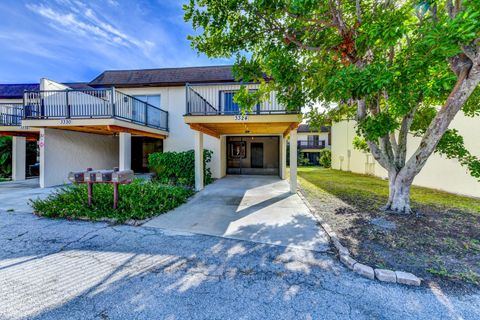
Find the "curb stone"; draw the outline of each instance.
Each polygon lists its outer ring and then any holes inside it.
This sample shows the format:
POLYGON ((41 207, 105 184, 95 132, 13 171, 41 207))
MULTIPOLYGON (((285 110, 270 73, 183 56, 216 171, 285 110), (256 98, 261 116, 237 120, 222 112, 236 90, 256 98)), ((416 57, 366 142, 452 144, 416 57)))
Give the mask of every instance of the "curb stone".
POLYGON ((338 253, 340 261, 349 269, 364 277, 368 278, 372 280, 376 279, 383 282, 395 283, 413 286, 421 286, 421 278, 418 277, 411 273, 400 271, 391 271, 393 270, 374 268, 360 263, 351 257, 349 250, 342 245, 337 235, 330 226, 320 215, 315 208, 311 205, 302 192, 300 188, 297 193, 315 218, 317 219, 321 226, 327 234, 338 253))
POLYGON ((75 221, 75 220, 79 221, 90 222, 101 222, 106 223, 112 225, 121 225, 136 226, 134 227, 140 226, 144 224, 153 219, 154 218, 149 218, 141 220, 138 220, 130 219, 123 222, 119 222, 117 219, 109 218, 103 218, 95 219, 95 220, 87 218, 81 217, 77 217, 73 219, 71 219, 71 221, 75 221))

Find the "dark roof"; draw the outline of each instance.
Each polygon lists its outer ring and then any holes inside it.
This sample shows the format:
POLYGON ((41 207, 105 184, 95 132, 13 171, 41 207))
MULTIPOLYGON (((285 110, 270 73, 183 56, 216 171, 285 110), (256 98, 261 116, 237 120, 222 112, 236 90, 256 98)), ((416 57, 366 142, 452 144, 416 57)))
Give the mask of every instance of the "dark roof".
POLYGON ((25 90, 38 90, 39 88, 39 84, 37 83, 30 83, 28 84, 0 84, 0 99, 19 99, 23 98, 24 89, 25 90))
MULTIPOLYGON (((23 98, 23 94, 25 90, 39 90, 39 83, 30 83, 28 84, 0 84, 0 99, 19 99, 23 98)), ((86 89, 90 88, 87 83, 81 82, 76 83, 62 83, 65 85, 73 89, 86 89)))
POLYGON ((225 66, 184 67, 176 68, 149 69, 137 70, 115 70, 105 71, 88 84, 91 86, 98 87, 106 87, 110 86, 125 87, 156 86, 175 86, 184 85, 187 83, 204 83, 231 82, 235 81, 232 71, 232 66, 229 65, 225 66))
POLYGON ((62 84, 67 86, 73 89, 92 89, 91 85, 90 87, 89 84, 90 83, 82 82, 76 82, 74 83, 62 83, 62 84))
MULTIPOLYGON (((311 129, 309 125, 307 124, 300 124, 297 130, 297 132, 319 132, 318 130, 311 129)), ((328 132, 330 131, 330 128, 326 126, 321 126, 320 132, 328 132)))

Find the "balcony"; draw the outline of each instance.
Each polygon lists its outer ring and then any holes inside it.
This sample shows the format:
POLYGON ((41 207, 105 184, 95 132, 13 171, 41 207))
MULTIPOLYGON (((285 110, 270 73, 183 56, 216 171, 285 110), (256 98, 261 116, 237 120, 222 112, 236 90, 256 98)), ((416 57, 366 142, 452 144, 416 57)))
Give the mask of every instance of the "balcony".
POLYGON ((23 115, 23 105, 20 103, 0 103, 0 126, 21 126, 21 122, 23 115))
MULTIPOLYGON (((186 107, 187 105, 186 115, 192 116, 219 115, 240 115, 242 113, 238 106, 233 100, 235 92, 239 90, 242 85, 238 83, 223 83, 218 84, 186 84, 186 107)), ((287 111, 284 106, 278 103, 275 92, 272 92, 269 98, 259 104, 250 111, 245 113, 248 115, 261 115, 284 114, 298 114, 301 110, 291 111, 287 111)), ((258 89, 259 84, 246 84, 249 90, 253 91, 258 89)))
POLYGON ((73 89, 61 90, 27 91, 24 94, 24 109, 23 120, 66 120, 61 123, 66 123, 78 119, 116 119, 142 126, 164 131, 168 131, 168 112, 133 97, 117 91, 113 88, 107 89, 97 89, 79 90, 73 89))
MULTIPOLYGON (((223 135, 237 135, 241 134, 254 135, 282 135, 286 137, 292 129, 296 129, 301 121, 301 116, 300 109, 292 111, 287 110, 277 101, 275 92, 272 92, 268 98, 255 106, 253 110, 243 113, 235 102, 234 99, 235 92, 241 88, 241 83, 219 83, 215 84, 186 84, 186 112, 184 120, 192 129, 217 138, 223 135)), ((246 84, 247 88, 252 91, 257 90, 259 85, 257 84, 246 84)))
POLYGON ((298 150, 311 149, 324 149, 325 147, 325 141, 299 141, 298 140, 297 145, 298 150))

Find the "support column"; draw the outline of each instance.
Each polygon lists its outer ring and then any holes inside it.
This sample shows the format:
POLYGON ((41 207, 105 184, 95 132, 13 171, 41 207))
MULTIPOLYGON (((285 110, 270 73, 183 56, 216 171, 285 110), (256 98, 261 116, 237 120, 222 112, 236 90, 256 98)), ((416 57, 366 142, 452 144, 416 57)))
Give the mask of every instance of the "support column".
POLYGON ((43 188, 47 187, 46 172, 46 153, 45 149, 46 133, 48 129, 41 129, 40 131, 39 140, 38 147, 39 145, 40 161, 40 170, 39 175, 40 173, 39 181, 40 187, 43 188))
POLYGON ((297 191, 297 137, 297 129, 290 131, 290 192, 292 193, 296 193, 297 191))
POLYGON ((130 170, 131 168, 131 134, 122 132, 119 135, 119 169, 122 170, 130 170))
POLYGON ((12 140, 12 180, 16 181, 21 180, 26 180, 26 137, 20 137, 14 136, 12 140))
POLYGON ((280 139, 280 147, 281 161, 280 166, 281 164, 280 171, 280 178, 282 179, 286 179, 286 170, 287 150, 287 139, 281 136, 280 139))
POLYGON ((194 149, 195 155, 195 190, 198 191, 202 190, 204 187, 204 171, 203 148, 203 133, 198 131, 195 131, 195 145, 194 149))
POLYGON ((226 142, 226 136, 221 136, 220 139, 220 177, 222 177, 226 176, 227 159, 226 142))

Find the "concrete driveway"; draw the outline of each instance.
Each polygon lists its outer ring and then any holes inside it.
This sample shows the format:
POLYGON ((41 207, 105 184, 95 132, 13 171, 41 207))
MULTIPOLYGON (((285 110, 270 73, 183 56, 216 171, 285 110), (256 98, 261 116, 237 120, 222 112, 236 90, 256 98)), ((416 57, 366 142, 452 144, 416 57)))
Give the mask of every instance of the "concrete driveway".
POLYGON ((20 212, 32 212, 31 208, 28 204, 30 199, 43 198, 52 192, 56 188, 47 188, 41 189, 39 186, 39 178, 33 178, 21 181, 0 182, 0 210, 20 212))
POLYGON ((328 249, 328 238, 318 222, 297 194, 290 194, 288 182, 272 176, 227 176, 208 186, 187 203, 172 211, 157 217, 144 225, 146 226, 178 231, 218 236, 234 239, 299 248, 318 251, 324 251, 328 249))

